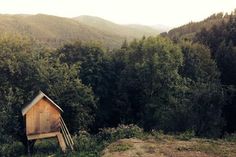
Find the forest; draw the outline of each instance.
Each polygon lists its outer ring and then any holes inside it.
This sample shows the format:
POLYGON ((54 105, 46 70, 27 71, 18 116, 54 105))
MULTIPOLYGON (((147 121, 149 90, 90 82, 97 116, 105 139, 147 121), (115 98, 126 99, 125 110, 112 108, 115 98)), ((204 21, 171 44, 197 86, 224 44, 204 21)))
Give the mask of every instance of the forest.
MULTIPOLYGON (((144 37, 130 41, 124 40, 120 48, 109 49, 96 42, 85 42, 78 40, 66 43, 62 46, 56 49, 45 46, 33 38, 19 34, 4 33, 0 37, 0 139, 0 156, 13 156, 15 149, 11 147, 16 141, 22 143, 22 147, 27 143, 21 109, 26 104, 41 90, 51 97, 64 110, 63 117, 72 135, 79 139, 80 132, 84 131, 94 136, 98 134, 101 139, 106 139, 106 128, 121 128, 127 126, 132 135, 140 129, 148 133, 155 131, 160 131, 164 134, 170 134, 189 133, 194 136, 204 138, 223 138, 227 135, 236 133, 236 17, 236 13, 227 16, 228 20, 223 20, 208 28, 203 27, 200 31, 196 32, 191 39, 181 38, 173 40, 166 35, 162 36, 144 37)), ((80 150, 84 147, 80 145, 80 150)))

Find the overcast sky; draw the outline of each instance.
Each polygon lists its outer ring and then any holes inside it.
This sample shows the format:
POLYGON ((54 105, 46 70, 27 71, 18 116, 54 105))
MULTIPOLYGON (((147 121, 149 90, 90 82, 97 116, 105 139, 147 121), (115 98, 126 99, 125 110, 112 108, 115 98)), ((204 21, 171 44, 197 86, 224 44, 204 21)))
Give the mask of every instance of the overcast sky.
POLYGON ((229 12, 233 11, 236 7, 236 0, 0 0, 0 14, 34 14, 41 13, 59 16, 68 17, 75 17, 81 15, 87 15, 98 16, 117 23, 122 24, 129 24, 133 23, 138 24, 152 25, 161 24, 173 27, 176 26, 182 25, 191 21, 197 21, 202 20, 214 13, 221 12, 229 12))

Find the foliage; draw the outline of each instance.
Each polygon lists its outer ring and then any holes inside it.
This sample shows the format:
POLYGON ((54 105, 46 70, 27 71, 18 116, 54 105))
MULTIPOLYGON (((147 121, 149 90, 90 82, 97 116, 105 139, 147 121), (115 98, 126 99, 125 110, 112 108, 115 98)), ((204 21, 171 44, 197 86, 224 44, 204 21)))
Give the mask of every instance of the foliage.
POLYGON ((151 130, 150 134, 154 137, 155 140, 162 140, 164 133, 162 130, 151 130))
POLYGON ((225 130, 229 132, 234 132, 236 128, 236 121, 234 117, 236 113, 236 108, 235 104, 236 100, 235 93, 236 81, 236 52, 235 48, 236 44, 236 37, 235 39, 236 31, 236 11, 229 16, 229 20, 228 21, 212 27, 211 29, 207 30, 203 30, 197 34, 196 33, 195 41, 203 44, 209 46, 211 53, 212 58, 214 59, 221 73, 220 77, 221 81, 221 82, 228 90, 227 94, 228 96, 227 100, 224 101, 228 104, 224 106, 223 113, 227 125, 225 129, 225 130))
POLYGON ((85 130, 94 120, 95 101, 92 90, 88 87, 82 84, 78 76, 75 66, 69 66, 66 64, 61 64, 57 59, 52 57, 48 50, 38 44, 29 38, 23 37, 19 35, 12 36, 10 35, 0 36, 0 71, 1 75, 0 80, 0 111, 1 125, 2 127, 0 131, 4 138, 7 137, 11 137, 15 140, 19 140, 26 146, 26 139, 24 126, 21 111, 22 107, 32 100, 36 93, 40 90, 44 91, 58 103, 65 110, 65 121, 69 121, 73 123, 73 125, 68 125, 70 130, 74 132, 84 128, 85 130))
POLYGON ((170 41, 166 39, 158 37, 154 38, 150 37, 139 41, 133 41, 127 50, 127 64, 121 72, 118 91, 117 110, 118 112, 114 115, 119 115, 121 122, 126 123, 133 123, 141 124, 146 129, 158 128, 158 129, 171 127, 169 123, 165 123, 171 119, 173 115, 167 113, 170 108, 176 104, 177 106, 177 97, 175 94, 178 89, 179 91, 179 86, 181 83, 181 79, 178 73, 178 69, 182 62, 182 55, 179 47, 175 45, 170 41), (163 115, 167 115, 164 118, 163 115))
MULTIPOLYGON (((117 140, 125 138, 134 138, 132 137, 140 138, 144 134, 142 129, 135 125, 120 125, 116 128, 105 128, 100 130, 98 134, 92 135, 85 131, 81 131, 76 135, 75 135, 73 139, 75 142, 76 149, 77 153, 75 154, 79 154, 81 156, 100 156, 103 149, 111 143, 117 140)), ((120 149, 123 149, 123 147, 121 146, 122 148, 120 149)))
POLYGON ((119 125, 118 127, 114 128, 107 128, 101 129, 99 133, 96 135, 100 138, 99 139, 103 140, 106 139, 108 141, 115 141, 119 139, 128 138, 136 137, 137 138, 141 138, 144 134, 143 129, 139 127, 136 125, 131 124, 129 125, 119 125))
POLYGON ((186 97, 187 108, 187 115, 186 119, 189 119, 184 123, 188 125, 187 126, 186 130, 191 129, 195 131, 196 135, 212 137, 220 135, 223 127, 222 109, 223 109, 225 98, 225 93, 224 89, 220 83, 219 74, 216 64, 211 57, 209 49, 199 44, 194 44, 186 42, 182 44, 182 49, 184 56, 184 64, 181 69, 181 73, 188 82, 187 84, 188 90, 186 97))
POLYGON ((74 142, 75 140, 75 144, 76 150, 80 153, 78 154, 83 154, 82 156, 86 155, 85 154, 89 156, 89 155, 92 156, 99 156, 101 150, 105 148, 104 147, 103 143, 98 143, 96 139, 96 136, 90 135, 88 132, 84 131, 80 131, 79 134, 75 135, 73 138, 74 142))
POLYGON ((225 134, 223 138, 224 139, 227 141, 232 142, 236 142, 236 133, 231 133, 233 134, 225 134))
POLYGON ((70 65, 81 65, 77 69, 78 73, 84 84, 91 86, 98 100, 95 125, 91 129, 96 132, 100 128, 108 126, 113 127, 119 124, 128 124, 133 123, 142 126, 145 130, 160 129, 166 132, 182 132, 193 129, 198 136, 219 136, 223 127, 222 110, 224 104, 225 92, 220 83, 219 77, 220 75, 215 62, 212 60, 210 52, 208 48, 200 44, 194 44, 187 42, 176 44, 167 39, 159 37, 152 37, 146 38, 144 37, 140 40, 135 40, 128 44, 126 40, 120 49, 107 53, 98 45, 91 43, 86 44, 79 42, 72 44, 68 44, 58 50, 56 55, 62 63, 66 63, 70 65))
POLYGON ((23 154, 24 152, 24 147, 21 143, 17 142, 13 142, 8 144, 2 144, 1 142, 0 147, 0 156, 7 157, 17 157, 20 155, 18 154, 23 154))
POLYGON ((115 83, 117 78, 114 74, 113 67, 111 62, 108 56, 106 56, 104 50, 99 44, 95 43, 83 43, 78 41, 73 44, 68 44, 57 50, 56 57, 59 57, 61 62, 67 64, 71 66, 76 65, 81 65, 77 69, 77 74, 81 77, 82 83, 86 85, 91 87, 95 95, 98 99, 97 105, 98 107, 96 111, 96 119, 95 126, 93 126, 93 130, 97 130, 102 127, 106 126, 106 120, 111 118, 107 115, 109 115, 112 108, 111 104, 113 96, 115 83))
POLYGON ((195 137, 195 134, 193 130, 188 130, 190 131, 186 131, 182 133, 175 137, 178 139, 183 140, 189 140, 194 137, 195 137))
POLYGON ((162 33, 161 35, 169 38, 175 41, 186 40, 192 40, 194 39, 196 34, 200 32, 202 29, 207 30, 211 29, 214 25, 218 25, 222 23, 223 22, 227 22, 230 18, 231 17, 227 14, 225 14, 221 12, 219 13, 213 14, 207 18, 199 22, 189 22, 189 23, 179 27, 172 29, 166 33, 162 33))
MULTIPOLYGON (((107 144, 122 138, 129 138, 136 137, 141 138, 145 136, 144 131, 161 130, 165 133, 181 133, 178 138, 188 140, 194 135, 206 137, 220 137, 224 130, 224 119, 222 115, 229 112, 224 108, 231 104, 228 97, 232 92, 228 91, 230 83, 234 92, 234 75, 230 71, 234 72, 234 66, 229 71, 230 66, 234 65, 234 38, 220 42, 216 52, 212 52, 212 46, 207 47, 199 43, 183 42, 175 43, 167 38, 159 37, 144 37, 139 40, 134 40, 129 43, 125 41, 120 49, 107 51, 100 45, 94 42, 84 43, 78 41, 72 44, 67 44, 55 51, 49 50, 30 38, 19 35, 12 36, 6 35, 0 37, 0 136, 1 143, 7 147, 15 141, 21 141, 26 146, 26 138, 21 111, 22 107, 30 101, 39 90, 43 91, 63 108, 64 112, 63 117, 76 142, 77 152, 66 155, 71 156, 77 155, 84 156, 98 156, 107 144)), ((153 135, 157 140, 163 133, 154 131, 153 135)))

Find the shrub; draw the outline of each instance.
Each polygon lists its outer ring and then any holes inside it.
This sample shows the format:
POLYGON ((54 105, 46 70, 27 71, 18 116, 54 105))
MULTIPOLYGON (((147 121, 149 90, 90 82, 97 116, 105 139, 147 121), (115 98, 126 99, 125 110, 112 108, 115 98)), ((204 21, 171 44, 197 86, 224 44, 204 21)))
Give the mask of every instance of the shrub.
POLYGON ((100 140, 104 140, 112 142, 118 140, 118 139, 129 138, 134 138, 132 137, 140 138, 144 136, 144 134, 143 129, 139 127, 136 125, 131 124, 129 125, 120 125, 116 128, 109 128, 101 129, 99 133, 98 132, 98 137, 100 140))
POLYGON ((24 153, 24 146, 19 142, 12 142, 14 143, 5 144, 1 144, 0 147, 0 156, 7 157, 18 157, 19 155, 24 153))
MULTIPOLYGON (((62 154, 58 145, 57 140, 53 139, 43 140, 38 140, 35 144, 34 157, 41 156, 47 156, 52 153, 59 157, 59 156, 78 157, 76 156, 83 157, 97 157, 101 156, 102 150, 111 143, 117 140, 125 138, 131 138, 135 137, 138 138, 142 138, 144 135, 143 129, 140 128, 136 125, 131 125, 120 125, 116 128, 109 128, 101 129, 99 133, 94 135, 87 133, 89 132, 83 131, 79 131, 79 133, 72 137, 75 144, 75 151, 73 152, 67 152, 66 154, 62 154)), ((0 144, 0 156, 9 157, 17 157, 24 154, 24 146, 19 142, 14 142, 11 144, 0 144)), ((118 145, 116 148, 119 150, 125 150, 131 147, 128 145, 118 145)))
POLYGON ((103 144, 98 142, 96 138, 96 136, 92 135, 85 131, 80 131, 79 134, 75 135, 73 138, 75 145, 77 152, 78 150, 79 156, 94 157, 99 156, 100 153, 103 148, 103 144))
POLYGON ((152 130, 150 134, 157 140, 159 140, 163 139, 164 132, 161 130, 152 130))
POLYGON ((223 138, 227 141, 232 142, 236 142, 236 133, 231 133, 233 134, 226 134, 223 138))
POLYGON ((193 130, 190 130, 186 131, 176 136, 177 139, 182 140, 189 140, 194 137, 195 137, 195 132, 193 130))
POLYGON ((143 136, 143 129, 139 128, 138 126, 134 125, 130 124, 132 125, 120 125, 116 128, 109 128, 101 129, 99 133, 95 135, 92 135, 85 131, 81 131, 76 135, 74 137, 73 136, 76 149, 81 157, 86 156, 95 157, 100 156, 103 149, 111 143, 119 139, 136 137, 139 138, 143 136))
POLYGON ((34 146, 34 152, 32 153, 37 154, 48 154, 54 152, 60 152, 60 149, 59 144, 56 138, 53 138, 49 139, 37 140, 34 146))

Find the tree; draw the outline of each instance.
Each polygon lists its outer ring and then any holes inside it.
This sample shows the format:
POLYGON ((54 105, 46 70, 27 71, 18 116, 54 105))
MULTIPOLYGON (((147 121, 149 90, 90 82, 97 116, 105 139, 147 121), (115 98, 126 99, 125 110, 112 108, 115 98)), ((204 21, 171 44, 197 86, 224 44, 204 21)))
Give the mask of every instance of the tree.
POLYGON ((215 61, 211 57, 210 50, 206 47, 202 45, 198 44, 186 43, 182 43, 182 49, 184 56, 184 63, 181 69, 181 73, 183 77, 187 80, 188 92, 187 99, 189 99, 187 106, 190 108, 188 117, 189 123, 189 128, 192 128, 196 133, 196 134, 200 136, 217 137, 221 135, 224 124, 222 114, 222 110, 225 104, 225 91, 220 82, 220 74, 217 68, 215 61))
POLYGON ((234 115, 236 114, 236 108, 235 104, 236 100, 235 93, 236 81, 235 83, 236 73, 236 62, 235 64, 236 57, 235 52, 236 40, 235 35, 236 37, 236 18, 235 13, 233 13, 228 17, 228 21, 222 23, 206 31, 197 33, 196 38, 196 42, 199 42, 206 45, 210 48, 212 55, 212 57, 215 61, 221 73, 221 74, 220 78, 222 83, 226 88, 231 89, 227 92, 228 94, 226 95, 231 95, 226 101, 227 105, 223 108, 223 113, 225 116, 227 127, 226 125, 225 131, 230 132, 234 132, 236 129, 236 123, 234 115))
POLYGON ((182 106, 179 105, 178 92, 182 87, 182 81, 180 75, 178 74, 178 70, 182 63, 182 54, 179 47, 171 42, 172 41, 159 37, 154 38, 150 37, 148 38, 144 38, 138 41, 134 41, 130 43, 130 47, 128 49, 128 58, 127 65, 121 74, 121 79, 119 83, 120 96, 117 105, 119 109, 117 115, 122 118, 121 122, 127 123, 133 122, 142 125, 146 130, 155 129, 162 129, 169 131, 177 129, 176 125, 173 125, 174 114, 177 113, 173 108, 182 106))
POLYGON ((114 66, 110 58, 101 47, 100 45, 93 43, 83 43, 79 41, 72 44, 65 45, 57 51, 57 56, 59 56, 61 62, 73 66, 78 64, 81 65, 77 69, 77 74, 81 77, 82 83, 86 85, 91 87, 98 101, 97 105, 96 116, 96 121, 92 128, 93 131, 97 131, 101 127, 111 126, 112 103, 114 96, 113 96, 115 92, 114 87, 115 89, 116 83, 115 85, 116 79, 115 71, 113 68, 114 66))
POLYGON ((67 64, 61 64, 57 59, 53 58, 47 49, 39 45, 34 41, 28 38, 17 35, 12 36, 8 35, 0 38, 0 71, 1 75, 0 80, 0 116, 6 120, 3 124, 3 135, 12 137, 16 140, 21 141, 27 148, 27 140, 25 134, 24 124, 21 110, 24 105, 30 102, 37 92, 41 90, 45 92, 57 102, 66 111, 65 120, 69 125, 69 129, 73 132, 79 131, 79 129, 86 129, 93 122, 94 118, 95 101, 92 90, 86 86, 82 84, 77 74, 77 68, 68 66, 67 64), (73 123, 73 125, 69 124, 73 123))

